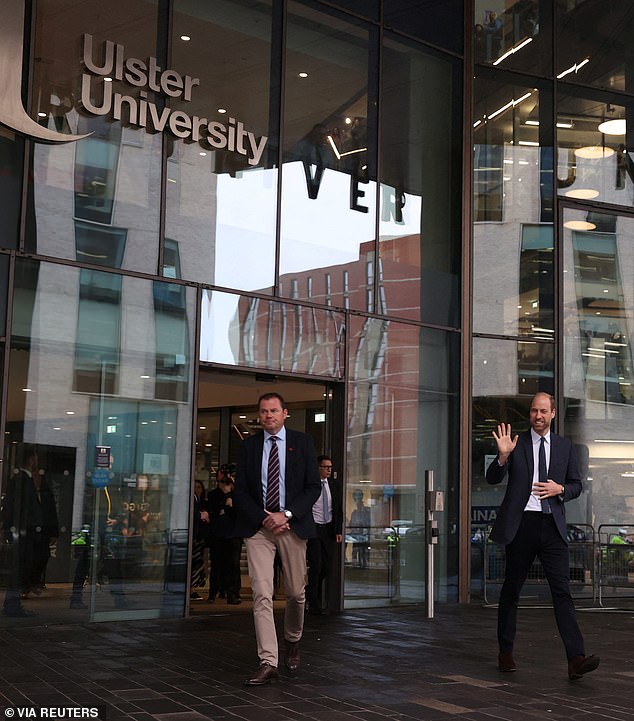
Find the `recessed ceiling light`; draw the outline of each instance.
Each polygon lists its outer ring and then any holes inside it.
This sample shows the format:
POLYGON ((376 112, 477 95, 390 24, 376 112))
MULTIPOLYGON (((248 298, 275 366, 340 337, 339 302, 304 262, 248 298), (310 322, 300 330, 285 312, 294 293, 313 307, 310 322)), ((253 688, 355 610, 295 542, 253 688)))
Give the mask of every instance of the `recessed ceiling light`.
POLYGON ((32 389, 27 387, 20 389, 24 392, 32 392, 32 389))
POLYGON ((202 151, 198 154, 203 157, 207 155, 208 154, 204 151, 202 151))
POLYGON ((587 189, 580 188, 580 189, 566 191, 565 196, 578 199, 591 199, 595 198, 599 195, 599 191, 592 189, 587 189))
POLYGON ((110 77, 104 77, 104 81, 107 82, 112 82, 112 78, 110 77))
POLYGON ((626 121, 623 117, 623 119, 615 119, 603 122, 598 125, 598 129, 601 133, 609 135, 625 135, 626 131, 626 121))
POLYGON ((47 117, 47 113, 43 112, 38 112, 38 117, 44 118, 47 117))
POLYGON ((308 73, 303 71, 301 72, 299 72, 298 75, 301 78, 306 78, 308 77, 308 73))
POLYGON ((186 42, 191 40, 191 37, 188 35, 181 35, 180 38, 181 40, 186 42))
POLYGON ((141 375, 140 378, 143 379, 148 379, 151 377, 148 375, 141 375))
POLYGON ((67 410, 65 413, 67 414, 65 415, 74 415, 75 413, 75 412, 71 410, 67 410))
POLYGON ((571 220, 564 223, 564 227, 573 230, 581 230, 590 231, 595 229, 596 225, 592 223, 587 221, 577 220, 571 220))
POLYGON ((574 154, 578 157, 589 159, 596 159, 610 157, 615 152, 612 148, 599 146, 587 146, 575 149, 574 154))
POLYGON ((223 108, 218 108, 218 113, 223 114, 227 113, 227 109, 223 108))

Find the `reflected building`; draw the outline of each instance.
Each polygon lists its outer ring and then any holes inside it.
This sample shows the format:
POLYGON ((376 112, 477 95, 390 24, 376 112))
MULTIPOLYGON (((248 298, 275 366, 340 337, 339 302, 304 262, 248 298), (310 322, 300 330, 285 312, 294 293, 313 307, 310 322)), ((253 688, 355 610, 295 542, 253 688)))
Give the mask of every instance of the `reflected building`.
POLYGON ((442 602, 480 600, 470 541, 494 515, 501 489, 486 487, 483 472, 495 449, 491 433, 501 419, 525 429, 530 398, 539 389, 558 399, 558 430, 575 440, 584 467, 584 493, 568 509, 569 521, 583 526, 634 525, 632 426, 634 302, 634 160, 631 152, 634 99, 627 50, 633 24, 624 3, 499 0, 492 3, 317 0, 110 2, 106 14, 95 0, 4 0, 0 13, 0 182, 0 342, 4 494, 25 446, 36 445, 41 468, 55 496, 61 533, 46 579, 51 602, 41 607, 44 621, 109 620, 186 615, 193 478, 212 486, 219 467, 236 462, 242 438, 257 430, 255 405, 261 391, 283 390, 293 426, 310 433, 344 482, 348 539, 339 562, 340 594, 332 608, 423 602, 426 592, 424 529, 425 472, 432 469, 446 502, 440 520, 434 593, 442 602), (84 595, 74 609, 68 603, 78 584, 84 595), (355 510, 365 518, 362 533, 352 521, 355 510))

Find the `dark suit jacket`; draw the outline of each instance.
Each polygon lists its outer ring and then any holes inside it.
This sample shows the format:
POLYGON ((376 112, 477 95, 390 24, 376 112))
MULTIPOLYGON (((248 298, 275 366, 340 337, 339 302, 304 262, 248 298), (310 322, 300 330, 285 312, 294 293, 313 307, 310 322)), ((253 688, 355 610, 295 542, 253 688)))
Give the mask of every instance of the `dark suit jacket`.
MULTIPOLYGON (((292 531, 301 538, 314 537, 316 532, 312 514, 312 506, 320 496, 321 486, 316 451, 311 437, 306 434, 286 428, 285 484, 286 506, 293 514, 290 524, 292 531)), ((260 529, 262 522, 266 516, 262 491, 261 473, 264 433, 261 432, 246 439, 241 445, 234 492, 234 502, 237 513, 235 535, 239 537, 251 537, 260 529)))
MULTIPOLYGON (((500 467, 497 458, 491 463, 486 472, 487 483, 494 485, 508 479, 507 488, 490 536, 494 541, 506 545, 513 540, 519 527, 523 512, 531 492, 534 466, 532 440, 531 434, 529 430, 520 435, 515 449, 511 454, 504 466, 500 467)), ((581 479, 575 450, 571 441, 551 432, 551 444, 550 463, 547 477, 564 486, 563 500, 559 497, 550 497, 550 502, 554 521, 563 540, 567 542, 567 533, 564 503, 579 496, 582 489, 581 479)))

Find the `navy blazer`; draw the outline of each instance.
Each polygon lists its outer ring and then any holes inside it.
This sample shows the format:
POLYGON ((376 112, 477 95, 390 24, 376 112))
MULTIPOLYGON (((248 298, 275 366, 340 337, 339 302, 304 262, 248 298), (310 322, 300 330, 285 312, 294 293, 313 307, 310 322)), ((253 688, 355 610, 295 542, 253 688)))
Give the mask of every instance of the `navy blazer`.
MULTIPOLYGON (((494 541, 506 545, 513 540, 518 530, 525 507, 531 492, 534 468, 532 439, 530 430, 519 435, 516 447, 502 467, 498 463, 497 457, 489 466, 486 472, 486 479, 489 484, 494 485, 508 479, 507 488, 490 536, 494 541)), ((567 530, 564 503, 579 496, 583 488, 575 450, 571 441, 551 432, 551 451, 547 478, 553 480, 564 487, 563 499, 559 496, 549 498, 554 521, 563 540, 567 543, 567 530)))
MULTIPOLYGON (((315 537, 316 531, 311 508, 321 494, 321 485, 316 452, 312 438, 304 433, 286 428, 285 485, 285 508, 294 513, 290 525, 293 532, 301 538, 315 537)), ((239 537, 251 537, 259 530, 266 516, 261 481, 261 471, 264 440, 264 433, 260 432, 248 438, 241 444, 235 482, 234 499, 237 515, 235 535, 239 537)))

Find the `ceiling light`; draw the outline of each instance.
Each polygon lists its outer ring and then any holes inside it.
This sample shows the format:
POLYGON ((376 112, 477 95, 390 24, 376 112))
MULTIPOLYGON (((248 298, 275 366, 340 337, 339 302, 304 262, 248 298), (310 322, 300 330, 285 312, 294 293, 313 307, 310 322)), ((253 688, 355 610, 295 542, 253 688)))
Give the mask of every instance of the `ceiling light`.
POLYGON ((32 392, 32 389, 27 387, 20 389, 24 392, 32 392))
POLYGON ((587 221, 577 220, 571 220, 564 223, 564 227, 572 230, 589 231, 596 229, 596 225, 592 223, 587 221))
POLYGON ((518 141, 518 145, 524 146, 539 147, 539 142, 535 141, 531 141, 522 140, 518 141))
POLYGON ((623 119, 615 119, 603 122, 598 125, 598 130, 602 133, 608 135, 625 135, 626 131, 626 121, 623 117, 623 119))
POLYGON ((615 152, 612 148, 600 146, 585 146, 574 150, 574 154, 578 157, 586 159, 596 159, 610 157, 615 152))
POLYGON ((574 125, 572 121, 564 122, 559 120, 556 124, 556 128, 569 129, 573 127, 574 127, 574 125))
POLYGON ((191 40, 191 37, 187 35, 181 35, 180 38, 183 41, 187 42, 191 40))
POLYGON ((522 48, 534 40, 532 37, 527 37, 522 40, 516 45, 512 47, 496 60, 491 64, 496 66, 509 56, 517 52, 522 48))
POLYGON ((104 77, 104 82, 112 82, 112 78, 110 77, 104 77))
POLYGON ((303 71, 301 72, 299 72, 298 75, 301 78, 306 78, 308 77, 308 73, 303 71))
POLYGON ((599 195, 599 191, 592 189, 585 189, 581 188, 570 190, 565 192, 565 196, 572 198, 581 199, 591 199, 595 198, 599 195))
POLYGON ((589 58, 585 58, 584 60, 579 63, 575 63, 569 68, 565 70, 558 75, 557 74, 557 79, 560 79, 567 75, 571 73, 577 73, 583 66, 589 62, 589 58))
POLYGON ((534 126, 538 126, 540 125, 539 121, 535 120, 526 120, 524 124, 527 125, 534 126))
POLYGON ((529 91, 519 98, 517 100, 513 99, 493 112, 487 118, 492 119, 510 108, 516 106, 525 100, 533 94, 529 91))
POLYGON ((218 108, 218 113, 223 114, 227 113, 227 110, 224 108, 218 108))
POLYGON ((204 157, 208 154, 204 151, 200 151, 199 154, 202 157, 204 157))
POLYGON ((43 112, 38 112, 38 117, 44 118, 47 117, 47 113, 43 112))

